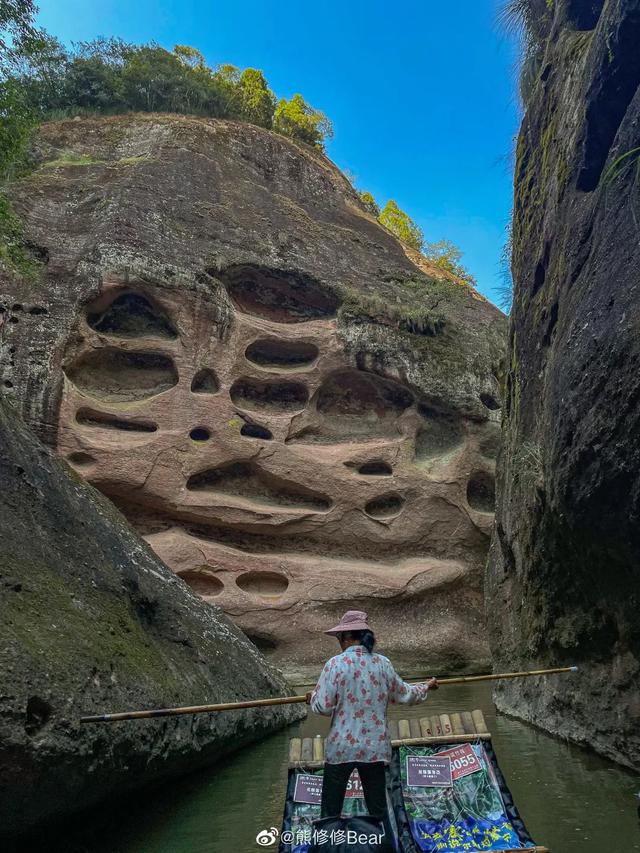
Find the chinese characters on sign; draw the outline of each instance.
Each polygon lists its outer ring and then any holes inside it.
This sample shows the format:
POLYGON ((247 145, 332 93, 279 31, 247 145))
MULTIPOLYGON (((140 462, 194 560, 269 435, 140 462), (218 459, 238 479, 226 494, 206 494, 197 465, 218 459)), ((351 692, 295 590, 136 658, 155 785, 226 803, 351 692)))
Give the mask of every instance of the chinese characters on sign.
MULTIPOLYGON (((294 802, 320 805, 321 801, 322 787, 323 778, 312 774, 297 774, 294 792, 294 802)), ((346 798, 363 798, 363 793, 362 784, 356 769, 354 770, 349 779, 346 792, 346 798)))
POLYGON ((453 781, 481 770, 482 768, 479 759, 470 744, 464 744, 458 747, 438 753, 439 758, 447 757, 451 760, 452 777, 453 781))
POLYGON ((322 777, 313 775, 299 774, 296 778, 294 793, 294 801, 297 802, 312 804, 320 804, 321 800, 322 786, 322 777))
POLYGON ((443 759, 441 755, 433 756, 411 755, 406 758, 407 780, 407 785, 417 787, 452 787, 453 781, 451 760, 447 754, 443 759))

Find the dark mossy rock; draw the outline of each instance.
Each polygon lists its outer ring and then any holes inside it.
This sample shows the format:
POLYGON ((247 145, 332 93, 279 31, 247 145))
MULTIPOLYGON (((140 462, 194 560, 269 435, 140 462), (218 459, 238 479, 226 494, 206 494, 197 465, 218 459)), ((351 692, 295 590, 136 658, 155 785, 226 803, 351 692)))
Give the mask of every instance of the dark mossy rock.
POLYGON ((518 143, 513 240, 514 299, 510 333, 503 450, 499 468, 496 524, 487 576, 488 618, 496 666, 513 668, 579 663, 580 675, 501 685, 495 694, 499 708, 631 766, 640 768, 640 338, 637 331, 640 320, 640 194, 638 181, 640 109, 640 0, 612 3, 557 0, 547 14, 547 32, 538 34, 537 69, 518 143))
POLYGON ((280 695, 287 689, 284 681, 240 631, 216 607, 205 603, 158 559, 111 504, 41 445, 28 431, 7 402, 0 400, 0 839, 8 839, 43 822, 90 805, 108 796, 196 768, 301 716, 300 705, 112 724, 80 725, 81 715, 123 710, 219 702, 280 695))

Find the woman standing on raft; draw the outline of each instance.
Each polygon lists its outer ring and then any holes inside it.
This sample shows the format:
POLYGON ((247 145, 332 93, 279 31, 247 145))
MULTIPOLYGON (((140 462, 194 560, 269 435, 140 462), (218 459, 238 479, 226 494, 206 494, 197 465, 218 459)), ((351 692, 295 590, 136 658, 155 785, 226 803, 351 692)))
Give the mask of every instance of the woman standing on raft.
POLYGON ((416 704, 427 699, 429 689, 438 689, 435 677, 423 684, 409 685, 400 678, 387 658, 374 652, 375 638, 368 624, 366 612, 352 610, 345 613, 339 624, 324 632, 337 637, 342 651, 326 663, 314 691, 306 696, 314 713, 332 717, 330 731, 325 741, 325 760, 321 806, 321 818, 341 815, 347 783, 354 768, 358 770, 369 815, 383 817, 386 828, 388 824, 386 793, 386 767, 393 756, 386 718, 388 703, 416 704))

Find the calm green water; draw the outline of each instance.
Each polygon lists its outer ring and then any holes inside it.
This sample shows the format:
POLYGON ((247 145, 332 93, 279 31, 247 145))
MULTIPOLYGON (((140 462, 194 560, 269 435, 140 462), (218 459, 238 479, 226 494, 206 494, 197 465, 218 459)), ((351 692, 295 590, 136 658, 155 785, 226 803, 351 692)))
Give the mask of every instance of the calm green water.
MULTIPOLYGON (((110 811, 104 822, 96 818, 71 830, 59 847, 67 853, 254 853, 261 849, 254 840, 258 830, 274 826, 280 828, 286 776, 288 738, 297 734, 310 735, 326 731, 328 721, 311 715, 303 723, 240 752, 207 771, 181 781, 170 783, 160 792, 136 800, 124 814, 110 811)), ((495 715, 489 687, 455 686, 431 695, 426 705, 394 711, 393 716, 424 716, 428 706, 428 714, 482 708, 492 734, 499 762, 525 822, 537 843, 546 845, 554 853, 632 853, 640 850, 640 826, 637 819, 635 793, 640 790, 640 777, 588 753, 548 737, 520 723, 495 715)))

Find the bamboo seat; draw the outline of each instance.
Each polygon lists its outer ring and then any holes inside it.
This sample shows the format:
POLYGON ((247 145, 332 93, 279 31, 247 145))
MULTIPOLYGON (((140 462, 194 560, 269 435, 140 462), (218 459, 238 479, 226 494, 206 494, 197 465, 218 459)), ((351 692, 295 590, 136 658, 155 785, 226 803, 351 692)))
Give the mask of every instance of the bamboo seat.
MULTIPOLYGON (((483 712, 479 709, 470 712, 441 714, 428 717, 405 719, 392 719, 387 722, 391 739, 392 747, 452 743, 463 743, 473 740, 491 740, 491 735, 487 728, 483 712)), ((325 738, 317 734, 314 738, 308 737, 303 738, 297 737, 289 739, 288 768, 315 769, 322 767, 324 762, 325 738)))

